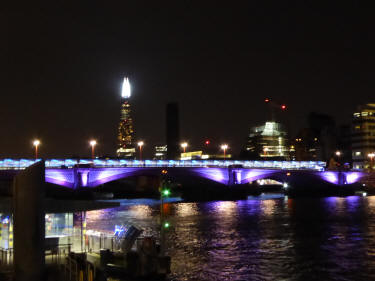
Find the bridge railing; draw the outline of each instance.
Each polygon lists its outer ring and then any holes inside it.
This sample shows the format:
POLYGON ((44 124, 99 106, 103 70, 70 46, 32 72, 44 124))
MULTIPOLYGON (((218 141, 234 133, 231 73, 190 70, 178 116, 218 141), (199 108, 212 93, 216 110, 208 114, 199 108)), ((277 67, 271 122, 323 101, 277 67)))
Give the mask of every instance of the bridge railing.
MULTIPOLYGON (((72 168, 79 164, 88 164, 95 168, 138 167, 220 167, 218 168, 235 167, 269 169, 278 169, 299 170, 303 169, 320 171, 324 170, 326 165, 325 162, 317 161, 253 161, 247 160, 243 161, 239 160, 144 160, 110 159, 47 159, 45 162, 46 168, 72 168)), ((40 160, 30 159, 0 159, 0 170, 11 170, 24 169, 29 166, 40 160)))

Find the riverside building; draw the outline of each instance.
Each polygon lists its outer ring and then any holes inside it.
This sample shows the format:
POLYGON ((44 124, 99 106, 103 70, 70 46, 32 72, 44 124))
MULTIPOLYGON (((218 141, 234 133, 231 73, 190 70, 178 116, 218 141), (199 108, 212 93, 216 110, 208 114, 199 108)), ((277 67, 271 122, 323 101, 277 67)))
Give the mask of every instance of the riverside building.
POLYGON ((353 115, 352 126, 352 149, 353 169, 371 169, 375 168, 374 162, 375 144, 375 103, 358 106, 357 111, 353 115))

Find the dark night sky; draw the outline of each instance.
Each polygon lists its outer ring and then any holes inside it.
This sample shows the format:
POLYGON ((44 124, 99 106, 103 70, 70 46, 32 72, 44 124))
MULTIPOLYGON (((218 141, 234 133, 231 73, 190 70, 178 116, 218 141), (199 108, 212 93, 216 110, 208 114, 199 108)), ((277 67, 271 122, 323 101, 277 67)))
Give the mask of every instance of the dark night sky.
POLYGON ((73 155, 89 155, 88 141, 92 136, 98 140, 100 153, 114 155, 119 117, 121 83, 124 75, 129 76, 132 84, 134 116, 137 138, 144 139, 149 150, 154 143, 165 143, 165 104, 171 100, 180 103, 181 137, 192 143, 200 143, 206 136, 218 144, 225 141, 237 152, 244 143, 250 127, 264 121, 267 115, 263 100, 266 96, 287 104, 289 109, 282 118, 296 131, 303 126, 306 115, 311 111, 333 114, 339 124, 349 122, 351 113, 358 104, 374 101, 374 26, 371 20, 371 10, 346 0, 331 6, 321 5, 316 1, 297 1, 304 4, 288 4, 284 1, 249 1, 246 6, 229 2, 221 6, 215 2, 202 6, 201 1, 179 1, 166 5, 153 1, 144 5, 123 1, 121 6, 87 6, 70 8, 64 5, 42 8, 0 9, 0 91, 1 95, 0 112, 0 157, 32 157, 31 139, 38 137, 42 140, 41 157, 67 157, 73 155))

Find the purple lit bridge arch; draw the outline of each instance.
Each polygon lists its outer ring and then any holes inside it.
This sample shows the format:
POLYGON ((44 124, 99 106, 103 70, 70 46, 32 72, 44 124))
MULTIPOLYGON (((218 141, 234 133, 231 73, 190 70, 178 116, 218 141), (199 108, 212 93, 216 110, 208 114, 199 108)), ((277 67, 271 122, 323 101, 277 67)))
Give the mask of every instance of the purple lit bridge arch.
MULTIPOLYGON (((343 185, 352 184, 358 182, 368 174, 360 171, 325 171, 325 162, 309 161, 256 161, 216 160, 193 160, 189 161, 163 160, 148 160, 140 161, 136 160, 114 159, 96 159, 92 160, 84 159, 50 159, 45 161, 46 170, 45 175, 46 182, 70 188, 86 188, 95 187, 108 182, 135 176, 156 176, 160 175, 162 170, 166 169, 170 178, 182 176, 189 177, 198 177, 228 186, 232 186, 249 183, 261 179, 274 179, 281 182, 292 183, 297 182, 301 183, 306 182, 322 182, 329 183, 333 185, 343 185)), ((39 160, 21 159, 0 159, 0 174, 8 172, 14 173, 25 168, 39 160)))

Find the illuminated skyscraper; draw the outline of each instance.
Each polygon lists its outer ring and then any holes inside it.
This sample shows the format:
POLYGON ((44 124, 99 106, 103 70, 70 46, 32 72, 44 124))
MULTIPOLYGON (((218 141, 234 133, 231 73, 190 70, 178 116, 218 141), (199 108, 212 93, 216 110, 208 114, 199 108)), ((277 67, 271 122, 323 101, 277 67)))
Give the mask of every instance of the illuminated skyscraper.
POLYGON ((135 158, 136 149, 134 137, 134 131, 133 120, 131 114, 131 107, 130 102, 131 90, 129 80, 125 77, 123 82, 122 91, 121 98, 122 96, 121 103, 121 114, 119 126, 118 139, 118 143, 117 156, 123 158, 135 158))

